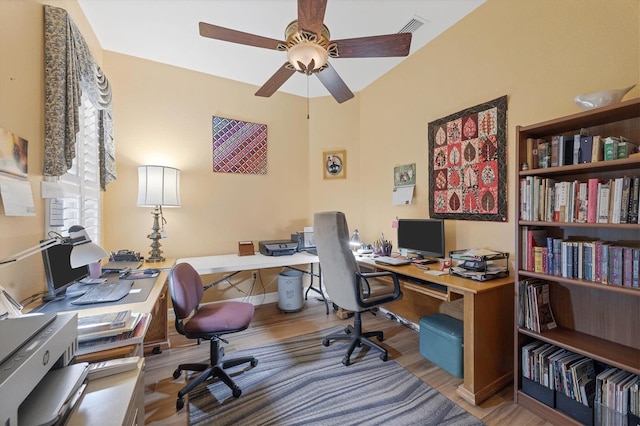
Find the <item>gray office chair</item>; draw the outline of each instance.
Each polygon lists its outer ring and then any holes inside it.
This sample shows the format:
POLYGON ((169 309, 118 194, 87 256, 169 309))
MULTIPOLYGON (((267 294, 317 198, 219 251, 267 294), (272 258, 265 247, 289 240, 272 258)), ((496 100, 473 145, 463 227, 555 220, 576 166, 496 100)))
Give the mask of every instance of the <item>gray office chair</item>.
POLYGON ((388 353, 386 349, 368 338, 375 336, 379 342, 383 340, 383 331, 362 332, 361 313, 385 303, 399 299, 402 295, 397 276, 390 272, 361 273, 353 253, 349 248, 349 233, 345 215, 341 212, 321 212, 314 215, 314 234, 325 287, 328 294, 334 304, 342 308, 354 312, 354 324, 344 328, 344 334, 327 335, 322 342, 328 347, 332 340, 349 340, 350 344, 342 363, 347 367, 350 363, 350 358, 355 348, 364 345, 381 352, 380 358, 385 362, 388 358, 388 353), (389 285, 374 286, 377 277, 387 277, 392 279, 393 287, 389 285))

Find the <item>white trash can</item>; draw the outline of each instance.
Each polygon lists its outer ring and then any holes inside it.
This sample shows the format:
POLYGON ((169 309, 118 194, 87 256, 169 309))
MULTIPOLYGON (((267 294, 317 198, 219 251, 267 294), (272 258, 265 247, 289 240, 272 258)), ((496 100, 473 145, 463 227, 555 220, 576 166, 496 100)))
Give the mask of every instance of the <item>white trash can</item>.
POLYGON ((302 280, 303 272, 295 270, 288 270, 280 273, 278 277, 278 306, 281 311, 286 312, 296 312, 301 310, 304 305, 304 294, 302 280))

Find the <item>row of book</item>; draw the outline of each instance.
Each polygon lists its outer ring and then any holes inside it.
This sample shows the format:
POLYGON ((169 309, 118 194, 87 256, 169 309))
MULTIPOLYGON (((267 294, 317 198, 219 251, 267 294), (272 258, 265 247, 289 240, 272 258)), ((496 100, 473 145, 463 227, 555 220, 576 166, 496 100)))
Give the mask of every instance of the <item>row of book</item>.
POLYGON ((142 344, 146 331, 151 320, 151 313, 136 313, 129 310, 120 311, 83 317, 78 318, 78 346, 77 355, 83 355, 89 353, 111 349, 124 346, 142 344))
POLYGON ((583 133, 572 135, 562 135, 552 136, 550 140, 531 138, 527 139, 527 164, 530 169, 535 169, 604 161, 626 158, 630 155, 638 151, 638 145, 622 136, 601 137, 600 135, 590 136, 583 133))
POLYGON ((607 180, 592 178, 585 182, 575 181, 556 181, 550 178, 543 178, 536 176, 528 176, 520 179, 520 220, 532 221, 565 222, 588 223, 640 223, 640 176, 624 176, 607 180))
POLYGON ((521 348, 522 354, 522 376, 548 388, 556 391, 584 405, 592 408, 599 404, 616 412, 624 414, 630 413, 636 416, 640 415, 640 376, 621 369, 596 362, 592 359, 552 344, 539 341, 534 341, 521 348))
POLYGON ((580 279, 606 284, 634 288, 640 288, 640 248, 620 245, 616 243, 598 240, 583 241, 579 240, 567 240, 547 236, 547 230, 527 227, 522 227, 523 253, 521 266, 524 270, 567 278, 580 279))
POLYGON ((551 307, 549 293, 549 284, 540 279, 527 279, 519 282, 519 294, 520 300, 519 315, 518 322, 520 327, 524 327, 533 331, 540 333, 557 327, 551 307))

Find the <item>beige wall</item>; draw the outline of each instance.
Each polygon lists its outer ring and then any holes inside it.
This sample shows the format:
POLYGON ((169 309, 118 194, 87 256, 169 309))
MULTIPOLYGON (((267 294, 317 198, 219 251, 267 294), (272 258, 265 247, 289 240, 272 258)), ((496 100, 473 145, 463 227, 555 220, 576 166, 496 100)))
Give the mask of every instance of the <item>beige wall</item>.
MULTIPOLYGON (((312 173, 310 182, 313 196, 311 212, 317 209, 347 209, 350 228, 358 228, 361 238, 371 243, 382 233, 395 242, 397 234, 391 225, 395 218, 428 218, 428 180, 427 127, 429 122, 483 102, 508 95, 508 223, 446 220, 447 250, 477 247, 487 247, 514 253, 515 185, 515 126, 531 124, 580 111, 571 100, 578 94, 640 84, 639 2, 635 0, 595 1, 567 0, 562 1, 550 0, 522 1, 490 0, 359 94, 359 113, 352 119, 359 128, 359 147, 354 147, 354 156, 349 151, 349 167, 356 166, 360 171, 359 176, 350 175, 344 185, 321 181, 320 173, 312 173), (417 163, 417 183, 411 206, 392 206, 393 166, 417 163), (344 203, 345 196, 353 196, 354 187, 358 191, 356 198, 359 209, 344 203)), ((343 122, 342 112, 329 102, 312 104, 321 111, 314 118, 326 123, 343 122)), ((311 124, 312 166, 315 160, 313 150, 327 144, 311 124)), ((624 99, 640 96, 640 88, 636 87, 624 99)))
MULTIPOLYGON (((75 1, 54 2, 69 10, 93 49, 114 87, 119 180, 110 185, 105 196, 104 247, 108 250, 130 248, 147 254, 152 217, 148 209, 136 207, 136 167, 141 164, 161 163, 182 169, 182 208, 165 210, 168 238, 161 241, 166 255, 174 258, 236 251, 237 241, 282 238, 310 223, 316 210, 345 210, 352 228, 358 228, 364 240, 375 240, 381 232, 394 241, 393 218, 428 217, 427 122, 485 101, 508 94, 508 152, 509 204, 508 223, 447 221, 447 249, 483 246, 513 252, 514 222, 515 125, 524 125, 579 111, 571 101, 575 95, 640 83, 639 1, 635 0, 538 0, 534 2, 490 0, 414 55, 343 105, 327 97, 310 100, 310 120, 306 120, 306 99, 278 92, 268 100, 254 97, 255 87, 110 52, 101 52, 75 1), (269 125, 269 170, 266 176, 213 174, 211 170, 211 119, 212 114, 269 125), (391 198, 393 166, 416 162, 418 183, 412 206, 392 206, 391 198), (347 180, 323 180, 321 164, 323 150, 347 149, 347 180)), ((36 218, 8 218, 0 209, 0 258, 31 245, 43 236, 43 210, 39 189, 43 137, 42 64, 42 10, 39 1, 0 0, 0 125, 29 140, 30 180, 37 207, 36 218)), ((37 256, 0 271, 0 283, 21 299, 41 289, 41 260, 37 256)), ((626 98, 639 97, 640 89, 635 88, 626 98)), ((223 297, 238 297, 234 290, 223 297)))
MULTIPOLYGON (((35 202, 36 216, 32 217, 5 216, 4 205, 0 208, 0 259, 4 258, 34 245, 44 238, 44 204, 41 197, 40 184, 42 180, 44 128, 44 91, 43 4, 49 4, 66 9, 84 36, 97 63, 102 65, 102 51, 92 30, 75 0, 34 1, 30 0, 0 0, 0 126, 29 141, 28 149, 29 161, 28 167, 29 181, 35 202)), ((0 284, 19 300, 32 294, 45 291, 42 258, 36 254, 14 265, 10 265, 0 269, 0 284)))

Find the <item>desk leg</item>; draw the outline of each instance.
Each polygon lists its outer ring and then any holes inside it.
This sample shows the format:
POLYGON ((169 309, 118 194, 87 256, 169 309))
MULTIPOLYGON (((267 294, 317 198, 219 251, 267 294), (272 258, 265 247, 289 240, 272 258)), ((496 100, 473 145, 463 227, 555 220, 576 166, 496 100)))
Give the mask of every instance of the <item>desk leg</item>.
POLYGON ((310 284, 305 293, 305 300, 307 300, 309 291, 312 290, 320 294, 321 297, 325 304, 326 308, 326 314, 329 315, 329 306, 327 301, 322 290, 322 283, 321 268, 319 263, 318 266, 318 275, 314 274, 314 266, 312 262, 310 265, 310 274, 311 278, 310 280, 310 284), (318 288, 313 287, 314 277, 317 276, 319 281, 318 288))
POLYGON ((492 290, 479 293, 464 293, 464 382, 458 387, 457 392, 461 397, 475 405, 480 404, 512 381, 513 377, 513 286, 502 286, 492 290))

